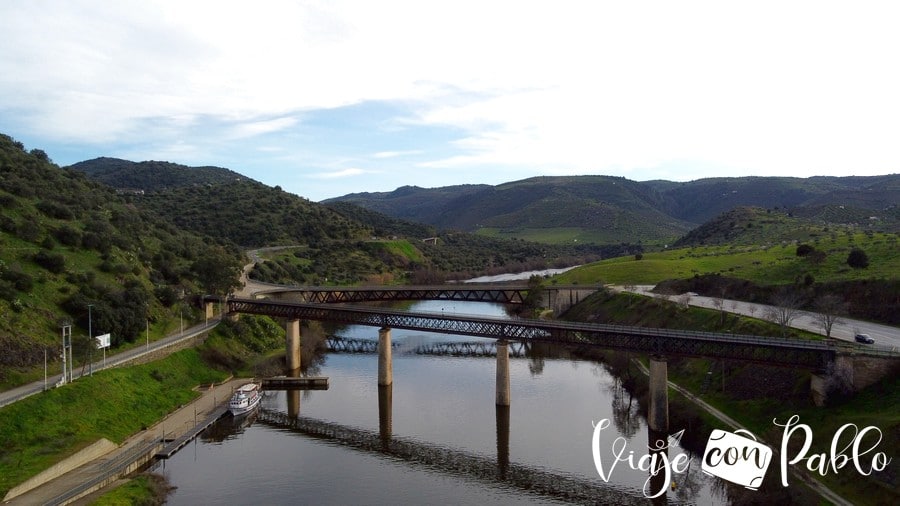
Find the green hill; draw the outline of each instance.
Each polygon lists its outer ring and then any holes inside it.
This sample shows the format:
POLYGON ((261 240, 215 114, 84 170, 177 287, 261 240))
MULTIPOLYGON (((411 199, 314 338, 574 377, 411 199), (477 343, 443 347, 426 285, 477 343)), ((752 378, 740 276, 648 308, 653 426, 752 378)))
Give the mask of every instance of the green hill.
POLYGON ((668 244, 695 227, 737 207, 790 210, 793 214, 824 223, 853 224, 883 231, 900 230, 900 174, 868 177, 822 177, 802 178, 768 177, 711 178, 687 182, 656 181, 638 182, 619 177, 592 176, 540 177, 493 186, 457 186, 429 189, 406 187, 387 193, 352 194, 326 202, 346 201, 396 217, 415 220, 442 228, 456 229, 500 237, 514 237, 548 243, 582 243, 613 244, 623 242, 668 244))
POLYGON ((187 167, 169 162, 155 161, 134 162, 115 158, 102 157, 80 162, 67 167, 87 174, 93 179, 112 187, 123 190, 149 192, 178 187, 217 184, 238 181, 248 181, 248 178, 231 170, 217 167, 187 167))
POLYGON ((487 274, 578 264, 600 258, 640 250, 639 246, 618 243, 611 246, 572 245, 549 245, 503 238, 480 237, 466 233, 437 231, 436 227, 394 218, 344 201, 323 205, 246 178, 235 178, 233 171, 217 168, 195 168, 164 162, 130 162, 122 160, 100 158, 71 166, 119 186, 120 194, 130 204, 177 227, 249 248, 273 246, 292 246, 266 254, 267 260, 251 273, 252 278, 263 281, 293 284, 336 284, 426 282, 472 277, 487 274), (138 191, 131 182, 146 177, 147 170, 153 173, 153 186, 145 186, 146 191, 138 191))
POLYGON ((45 349, 52 364, 60 353, 60 322, 72 322, 77 361, 86 356, 89 307, 93 334, 111 333, 114 347, 143 338, 148 322, 160 333, 183 313, 190 314, 189 299, 192 294, 226 293, 236 284, 240 266, 240 253, 227 243, 180 230, 125 202, 112 188, 93 181, 77 171, 59 169, 39 148, 27 152, 22 144, 5 135, 0 135, 0 326, 0 382, 17 382, 20 373, 43 362, 45 349))

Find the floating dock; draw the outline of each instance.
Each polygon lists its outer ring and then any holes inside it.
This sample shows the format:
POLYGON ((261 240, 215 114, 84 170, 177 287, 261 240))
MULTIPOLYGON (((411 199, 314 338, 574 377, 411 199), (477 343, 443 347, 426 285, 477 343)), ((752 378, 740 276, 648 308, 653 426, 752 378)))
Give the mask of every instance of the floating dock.
POLYGON ((266 378, 261 379, 261 385, 264 390, 327 390, 329 385, 329 381, 328 377, 294 377, 278 376, 280 377, 266 378))
POLYGON ((156 457, 160 459, 168 459, 175 453, 189 442, 198 436, 201 432, 214 423, 226 413, 228 412, 228 408, 227 403, 219 406, 206 416, 206 418, 197 424, 191 430, 179 437, 173 440, 167 441, 165 445, 160 451, 156 453, 156 457))

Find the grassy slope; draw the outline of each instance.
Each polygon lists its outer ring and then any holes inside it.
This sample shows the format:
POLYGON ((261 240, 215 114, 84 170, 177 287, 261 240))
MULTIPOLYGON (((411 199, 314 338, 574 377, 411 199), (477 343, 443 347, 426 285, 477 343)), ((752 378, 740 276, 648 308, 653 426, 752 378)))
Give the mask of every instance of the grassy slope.
POLYGON ((796 256, 796 244, 786 243, 770 246, 701 246, 644 254, 642 261, 631 257, 621 257, 602 261, 569 271, 555 278, 561 283, 655 284, 666 279, 688 278, 697 274, 720 273, 742 278, 763 284, 779 284, 790 283, 809 272, 817 282, 882 278, 895 278, 900 269, 900 248, 895 234, 873 234, 853 233, 822 237, 810 244, 828 254, 825 261, 818 265, 796 256), (862 248, 867 254, 871 263, 867 269, 853 269, 846 265, 847 256, 853 247, 862 248))
POLYGON ((223 380, 228 374, 210 368, 202 362, 197 351, 192 349, 176 353, 164 360, 134 367, 110 369, 82 379, 64 388, 50 390, 15 403, 0 410, 0 490, 4 494, 12 487, 78 450, 103 437, 119 444, 130 435, 158 421, 171 411, 194 398, 198 394, 192 389, 199 384, 223 380))
POLYGON ((221 323, 200 348, 181 351, 155 362, 128 367, 108 369, 78 380, 63 388, 54 389, 32 396, 0 409, 0 495, 4 495, 10 488, 101 438, 120 443, 129 436, 157 422, 168 413, 197 397, 196 386, 224 380, 229 374, 226 370, 252 375, 271 350, 284 348, 284 329, 268 317, 245 316, 238 321, 221 323))

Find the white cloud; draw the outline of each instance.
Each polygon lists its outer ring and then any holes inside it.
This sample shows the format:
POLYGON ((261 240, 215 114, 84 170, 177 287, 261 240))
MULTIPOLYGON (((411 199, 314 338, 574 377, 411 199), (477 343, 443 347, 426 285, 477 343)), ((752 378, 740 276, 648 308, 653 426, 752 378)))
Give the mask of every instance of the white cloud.
POLYGON ((378 159, 383 159, 400 157, 420 154, 423 152, 420 150, 406 150, 402 151, 380 151, 372 154, 372 157, 378 159))
POLYGON ((284 117, 268 120, 252 121, 235 125, 231 130, 232 137, 240 138, 257 136, 262 134, 275 132, 289 128, 297 124, 298 119, 289 117, 284 117))
MULTIPOLYGON (((894 26, 900 7, 892 2, 856 2, 852 7, 824 2, 575 2, 537 3, 507 2, 331 1, 327 2, 276 0, 259 4, 233 1, 123 2, 36 0, 0 3, 0 32, 4 33, 4 49, 0 54, 0 126, 63 142, 111 145, 124 142, 145 150, 172 144, 171 150, 195 157, 214 152, 226 139, 263 143, 269 151, 277 148, 266 134, 304 131, 282 139, 280 156, 317 161, 311 171, 365 158, 390 159, 416 154, 431 161, 393 171, 441 168, 514 168, 545 173, 613 172, 638 178, 641 171, 691 164, 741 174, 883 173, 900 169, 896 139, 900 137, 900 67, 894 64, 900 33, 894 26), (368 101, 389 101, 408 115, 382 118, 378 123, 404 139, 404 146, 340 144, 340 123, 321 130, 304 122, 306 111, 327 111, 368 101), (419 130, 454 132, 456 141, 430 153, 419 143, 419 130)), ((358 175, 359 168, 316 174, 358 175)), ((682 180, 683 171, 665 177, 682 180)))
POLYGON ((361 169, 359 168, 346 168, 340 170, 328 172, 322 172, 311 174, 309 177, 316 179, 340 179, 376 173, 375 171, 361 169))

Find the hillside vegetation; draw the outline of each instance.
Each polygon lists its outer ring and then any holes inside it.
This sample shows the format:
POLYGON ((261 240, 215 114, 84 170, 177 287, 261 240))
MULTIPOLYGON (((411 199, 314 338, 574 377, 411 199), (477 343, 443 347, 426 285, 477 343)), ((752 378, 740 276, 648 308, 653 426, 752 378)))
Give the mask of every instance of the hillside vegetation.
POLYGON ((864 226, 873 231, 900 231, 900 174, 868 177, 827 177, 797 178, 767 177, 713 178, 681 183, 662 181, 635 182, 621 177, 593 176, 538 177, 494 186, 455 186, 431 189, 404 187, 388 193, 358 193, 332 199, 326 202, 349 202, 393 216, 416 220, 432 225, 500 237, 512 237, 549 243, 583 243, 612 244, 624 242, 666 245, 692 228, 736 207, 744 206, 787 210, 816 222, 864 226))
POLYGON ((554 278, 560 283, 608 283, 622 285, 657 285, 658 290, 674 294, 686 292, 770 304, 775 293, 787 286, 807 309, 813 309, 817 299, 826 294, 838 295, 843 307, 842 312, 855 317, 900 325, 900 280, 896 277, 900 269, 900 247, 897 233, 859 232, 858 227, 815 224, 804 218, 793 217, 788 214, 757 209, 736 209, 694 230, 677 243, 695 245, 606 260, 574 269, 554 278), (861 254, 866 260, 866 266, 852 264, 851 255, 861 254))
POLYGON ((149 192, 186 186, 193 186, 240 181, 249 181, 249 178, 228 169, 216 167, 196 167, 185 171, 183 166, 169 162, 155 161, 134 162, 115 158, 102 157, 77 163, 65 168, 83 172, 93 179, 112 187, 130 192, 139 191, 149 192))
POLYGON ((92 181, 79 172, 59 169, 40 149, 26 150, 22 144, 5 135, 0 136, 0 322, 0 383, 15 383, 22 380, 21 374, 44 362, 45 349, 54 371, 60 348, 60 324, 72 323, 76 363, 88 358, 88 323, 94 335, 111 333, 114 348, 143 337, 148 325, 153 325, 154 335, 162 332, 182 315, 191 316, 187 303, 192 294, 226 293, 237 284, 241 253, 227 243, 180 230, 128 204, 111 188, 92 181))
POLYGON ((628 244, 605 246, 568 244, 549 245, 503 238, 480 237, 467 233, 439 231, 436 227, 394 218, 348 203, 319 204, 245 178, 238 178, 228 169, 190 167, 162 162, 133 162, 108 158, 99 158, 71 166, 107 183, 116 185, 127 202, 177 227, 252 249, 270 246, 294 246, 265 255, 267 260, 250 274, 259 281, 295 284, 424 283, 504 272, 574 265, 602 258, 641 250, 640 246, 628 244))

